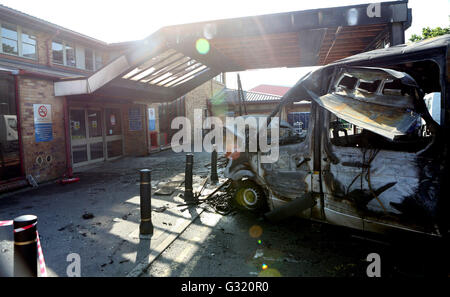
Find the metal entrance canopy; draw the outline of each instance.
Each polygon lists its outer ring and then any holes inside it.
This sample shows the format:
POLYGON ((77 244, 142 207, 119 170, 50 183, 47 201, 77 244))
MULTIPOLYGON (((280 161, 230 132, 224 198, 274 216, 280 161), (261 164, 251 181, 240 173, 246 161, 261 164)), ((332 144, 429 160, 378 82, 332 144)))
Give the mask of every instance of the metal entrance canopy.
POLYGON ((296 67, 324 65, 349 56, 376 48, 388 42, 392 45, 404 43, 404 30, 411 25, 411 9, 407 8, 408 0, 309 10, 203 22, 164 27, 143 40, 136 43, 131 49, 88 77, 82 78, 64 79, 55 83, 55 96, 85 95, 89 94, 133 99, 145 102, 167 102, 178 98, 221 73, 265 68, 284 67, 296 67))

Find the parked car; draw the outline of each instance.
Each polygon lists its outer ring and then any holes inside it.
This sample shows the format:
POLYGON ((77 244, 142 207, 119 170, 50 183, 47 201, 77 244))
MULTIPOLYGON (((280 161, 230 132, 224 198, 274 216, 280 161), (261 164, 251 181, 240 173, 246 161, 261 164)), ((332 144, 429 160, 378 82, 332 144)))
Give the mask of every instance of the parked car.
POLYGON ((282 98, 280 104, 271 116, 279 114, 285 105, 304 100, 311 101, 311 113, 306 135, 293 142, 280 142, 278 160, 273 163, 261 163, 262 152, 246 152, 229 161, 224 175, 233 180, 237 189, 235 199, 241 207, 252 210, 263 210, 267 218, 275 221, 294 215, 306 218, 363 230, 383 233, 398 229, 440 236, 448 234, 449 218, 449 130, 450 118, 449 81, 449 50, 450 34, 434 39, 362 53, 316 69, 301 79, 282 98), (439 94, 442 108, 437 122, 436 113, 430 114, 430 105, 424 101, 428 94, 439 94))

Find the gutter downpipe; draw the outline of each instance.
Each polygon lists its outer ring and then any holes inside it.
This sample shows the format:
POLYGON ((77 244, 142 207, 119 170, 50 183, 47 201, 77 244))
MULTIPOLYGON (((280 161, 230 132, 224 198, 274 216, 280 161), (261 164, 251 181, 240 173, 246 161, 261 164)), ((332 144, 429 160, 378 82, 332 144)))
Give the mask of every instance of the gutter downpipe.
POLYGON ((151 151, 149 135, 149 122, 148 105, 144 105, 144 116, 146 124, 145 125, 146 143, 146 153, 147 157, 149 155, 151 151))
POLYGON ((25 176, 24 160, 23 145, 22 137, 21 124, 20 100, 19 87, 19 81, 18 74, 13 74, 14 80, 15 93, 16 113, 17 127, 18 135, 19 149, 19 153, 21 168, 21 176, 25 176))
POLYGON ((65 143, 66 163, 66 174, 68 178, 72 178, 73 176, 73 172, 71 154, 70 142, 69 123, 69 114, 67 101, 67 97, 65 96, 64 95, 63 101, 64 117, 65 137, 65 143))

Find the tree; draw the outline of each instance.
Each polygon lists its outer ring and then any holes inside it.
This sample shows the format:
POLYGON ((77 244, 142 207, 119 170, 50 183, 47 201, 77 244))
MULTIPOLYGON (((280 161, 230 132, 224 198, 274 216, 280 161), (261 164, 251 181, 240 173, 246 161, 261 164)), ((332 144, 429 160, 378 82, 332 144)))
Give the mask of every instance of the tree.
POLYGON ((409 40, 413 42, 430 38, 447 34, 450 34, 450 27, 445 28, 437 27, 433 29, 429 28, 431 27, 427 27, 422 29, 422 35, 420 36, 416 34, 413 34, 409 40))

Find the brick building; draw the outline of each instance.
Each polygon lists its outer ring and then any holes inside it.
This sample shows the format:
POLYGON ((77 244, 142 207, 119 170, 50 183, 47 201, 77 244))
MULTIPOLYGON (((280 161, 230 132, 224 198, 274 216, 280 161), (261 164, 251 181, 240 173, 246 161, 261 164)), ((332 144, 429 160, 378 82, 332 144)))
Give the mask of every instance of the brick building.
POLYGON ((135 156, 146 155, 153 149, 157 149, 170 143, 170 116, 185 115, 192 118, 191 108, 206 108, 206 101, 215 92, 224 86, 222 74, 203 83, 174 102, 185 105, 172 113, 168 113, 173 103, 168 100, 148 100, 147 96, 127 96, 126 91, 119 94, 91 94, 71 96, 55 96, 55 82, 70 80, 74 78, 89 77, 122 54, 133 49, 137 42, 109 44, 81 34, 4 6, 0 6, 0 117, 0 192, 36 181, 38 183, 72 175, 72 169, 88 164, 110 160, 123 156, 135 156))

